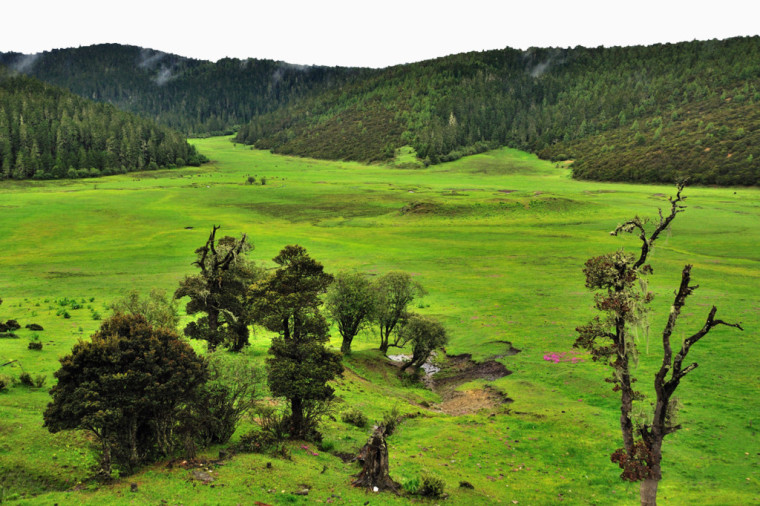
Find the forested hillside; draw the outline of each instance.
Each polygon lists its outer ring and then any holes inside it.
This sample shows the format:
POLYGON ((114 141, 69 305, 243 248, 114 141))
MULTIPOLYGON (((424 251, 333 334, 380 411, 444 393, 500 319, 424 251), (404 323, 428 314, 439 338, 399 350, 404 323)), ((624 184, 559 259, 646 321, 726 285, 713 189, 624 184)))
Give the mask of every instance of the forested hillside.
POLYGON ((52 51, 34 56, 4 54, 0 59, 14 68, 68 88, 88 98, 107 101, 195 135, 238 131, 236 141, 281 153, 332 159, 371 161, 391 159, 399 147, 409 145, 423 162, 435 164, 499 146, 521 148, 555 160, 572 159, 575 178, 670 183, 675 177, 690 176, 693 183, 754 185, 760 182, 755 150, 760 136, 760 115, 753 113, 760 98, 760 37, 741 38, 634 47, 503 50, 466 53, 378 70, 295 66, 273 61, 224 59, 214 64, 129 46, 107 45, 52 51))
POLYGON ((339 85, 346 80, 362 76, 370 70, 295 65, 267 60, 226 58, 215 63, 187 58, 150 49, 116 44, 103 44, 77 48, 57 49, 39 54, 0 53, 0 63, 49 83, 64 87, 83 97, 111 103, 124 110, 141 114, 189 135, 229 134, 253 117, 287 105, 294 99, 339 85))
POLYGON ((147 120, 118 110, 113 106, 85 100, 67 91, 43 83, 35 79, 23 76, 10 77, 0 66, 0 178, 26 179, 31 178, 42 179, 82 177, 186 165, 198 165, 205 159, 178 133, 147 120))
POLYGON ((691 175, 693 182, 708 184, 758 184, 760 175, 755 159, 760 117, 753 112, 760 98, 760 37, 637 47, 505 50, 461 54, 415 64, 391 68, 339 92, 331 92, 258 117, 240 131, 237 140, 281 152, 330 158, 378 159, 392 156, 393 148, 410 143, 420 157, 434 164, 492 147, 505 145, 536 152, 547 158, 574 159, 575 177, 596 179, 669 182, 676 176, 691 175), (357 139, 357 131, 372 139, 385 139, 385 143, 366 144, 347 154, 345 144, 357 139))

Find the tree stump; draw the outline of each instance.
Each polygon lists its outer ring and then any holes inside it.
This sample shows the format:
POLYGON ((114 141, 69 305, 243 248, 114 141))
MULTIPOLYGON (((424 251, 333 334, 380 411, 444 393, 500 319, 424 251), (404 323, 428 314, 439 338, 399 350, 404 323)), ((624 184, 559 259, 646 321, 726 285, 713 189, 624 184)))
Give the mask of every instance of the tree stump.
POLYGON ((356 486, 370 489, 374 491, 380 491, 389 490, 397 494, 400 485, 391 479, 389 475, 389 463, 388 450, 385 435, 385 426, 376 426, 370 438, 360 451, 357 459, 362 465, 362 470, 352 484, 356 486))

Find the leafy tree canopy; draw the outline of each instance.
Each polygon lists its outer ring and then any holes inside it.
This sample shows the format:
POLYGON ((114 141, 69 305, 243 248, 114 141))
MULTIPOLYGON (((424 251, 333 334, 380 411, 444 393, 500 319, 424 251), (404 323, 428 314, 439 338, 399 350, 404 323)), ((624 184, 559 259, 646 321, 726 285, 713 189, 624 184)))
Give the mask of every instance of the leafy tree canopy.
POLYGON ((194 398, 197 389, 207 378, 206 363, 172 330, 165 328, 153 328, 143 316, 117 314, 103 322, 99 330, 87 341, 79 341, 69 354, 60 359, 61 367, 54 375, 59 380, 51 390, 52 400, 43 414, 45 426, 52 432, 76 429, 88 430, 101 444, 101 471, 110 475, 112 458, 124 472, 132 472, 141 464, 158 456, 170 454, 177 443, 173 435, 183 406, 194 398))

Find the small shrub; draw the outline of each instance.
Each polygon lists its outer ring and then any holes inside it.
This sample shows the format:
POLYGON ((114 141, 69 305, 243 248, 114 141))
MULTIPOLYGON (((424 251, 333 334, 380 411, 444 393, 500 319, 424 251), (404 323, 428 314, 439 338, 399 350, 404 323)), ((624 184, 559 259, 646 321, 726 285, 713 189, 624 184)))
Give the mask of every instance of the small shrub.
POLYGON ((41 325, 34 323, 24 326, 26 328, 33 331, 43 331, 44 329, 41 325))
POLYGON ((240 419, 256 406, 256 400, 259 395, 259 386, 262 381, 262 375, 259 369, 251 365, 243 357, 229 357, 220 353, 210 353, 207 357, 209 378, 205 385, 200 387, 192 406, 187 420, 198 442, 204 447, 213 444, 224 444, 231 438, 240 419))
POLYGON ((16 330, 20 330, 21 326, 16 320, 10 319, 5 324, 8 330, 12 331, 16 330))
POLYGON ((364 428, 368 425, 368 420, 366 416, 362 412, 355 408, 353 408, 348 411, 344 412, 341 416, 342 421, 360 428, 364 428))
POLYGON ((390 412, 384 413, 382 423, 385 428, 385 433, 386 437, 391 436, 395 431, 400 420, 400 414, 398 406, 394 406, 390 412))
POLYGON ((425 497, 436 498, 441 497, 443 494, 445 485, 442 479, 428 475, 423 475, 421 486, 419 487, 418 494, 425 497))
POLYGON ((260 182, 262 186, 265 185, 266 185, 267 178, 263 176, 260 178, 260 182))
POLYGON ((12 382, 12 380, 6 376, 2 375, 0 375, 0 392, 6 391, 11 386, 12 382))
POLYGON ((256 408, 256 417, 262 432, 268 433, 272 437, 274 441, 282 441, 286 439, 288 434, 289 416, 287 412, 279 412, 275 407, 263 405, 256 408))
POLYGON ((403 387, 408 387, 425 388, 422 382, 422 377, 423 373, 418 369, 413 369, 410 373, 404 374, 400 376, 400 381, 403 387))
POLYGON ((328 453, 334 450, 335 446, 335 443, 331 440, 323 440, 318 444, 318 449, 323 452, 327 452, 328 453))
POLYGON ((412 495, 416 495, 420 488, 420 483, 419 479, 415 477, 403 483, 403 488, 406 493, 412 495))
POLYGON ((260 430, 253 430, 241 436, 239 442, 233 447, 237 452, 244 453, 262 453, 267 451, 273 447, 278 443, 277 439, 273 437, 271 433, 260 430))
POLYGON ((19 377, 18 380, 22 385, 30 387, 34 387, 34 381, 29 373, 25 372, 22 372, 19 377))
POLYGON ((34 340, 36 341, 30 341, 28 344, 28 349, 31 350, 35 350, 37 351, 42 350, 43 344, 39 341, 34 340))
POLYGON ((46 377, 43 375, 39 375, 33 378, 30 374, 26 372, 22 372, 18 378, 18 382, 22 385, 32 388, 42 388, 46 381, 46 377))
POLYGON ((97 311, 93 311, 92 314, 92 319, 98 321, 96 320, 101 320, 101 314, 97 311))

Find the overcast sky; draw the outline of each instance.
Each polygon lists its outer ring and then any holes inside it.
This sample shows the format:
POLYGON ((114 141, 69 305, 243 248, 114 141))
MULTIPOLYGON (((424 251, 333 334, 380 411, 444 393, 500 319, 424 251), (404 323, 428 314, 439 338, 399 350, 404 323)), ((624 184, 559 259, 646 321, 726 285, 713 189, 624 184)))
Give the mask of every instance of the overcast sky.
POLYGON ((760 0, 703 2, 674 0, 604 1, 578 0, 548 1, 467 0, 453 1, 386 0, 382 1, 343 0, 193 1, 174 2, 137 0, 118 2, 83 0, 5 0, 0 11, 0 50, 33 53, 51 49, 112 42, 142 46, 196 58, 215 61, 226 56, 241 58, 266 58, 302 64, 381 67, 474 50, 580 45, 589 47, 674 42, 760 34, 760 0))

